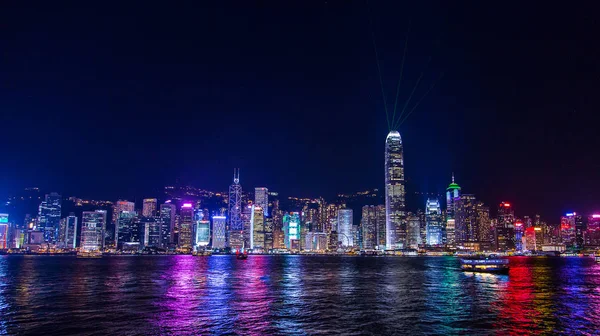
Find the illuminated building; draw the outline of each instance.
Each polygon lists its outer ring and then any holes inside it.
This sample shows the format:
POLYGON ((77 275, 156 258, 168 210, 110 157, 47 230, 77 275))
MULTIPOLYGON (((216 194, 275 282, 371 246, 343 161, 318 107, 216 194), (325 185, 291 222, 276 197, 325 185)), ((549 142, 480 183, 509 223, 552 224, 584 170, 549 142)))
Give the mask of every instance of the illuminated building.
POLYGON ((524 224, 521 220, 516 220, 515 222, 515 226, 514 230, 515 234, 515 250, 518 251, 523 251, 523 246, 524 228, 524 224))
POLYGON ((476 207, 478 225, 479 233, 479 238, 480 240, 486 248, 490 248, 493 241, 493 233, 491 223, 489 207, 485 206, 483 203, 479 202, 476 207))
POLYGON ((141 245, 144 247, 160 247, 162 242, 161 237, 161 222, 154 217, 141 217, 139 221, 140 223, 140 227, 143 233, 142 238, 141 245))
POLYGON ((44 242, 56 243, 58 239, 58 235, 60 224, 62 201, 62 196, 54 192, 45 195, 45 198, 39 206, 38 215, 38 222, 37 226, 39 230, 44 232, 44 242))
POLYGON ((421 242, 421 233, 420 231, 421 227, 421 223, 420 219, 418 215, 412 213, 408 213, 407 222, 407 242, 406 247, 413 249, 417 249, 421 242))
POLYGON ((568 247, 572 247, 576 246, 576 230, 575 223, 577 214, 573 212, 574 213, 568 213, 564 216, 561 217, 560 231, 559 232, 561 243, 568 247))
POLYGON ((135 203, 124 200, 118 200, 113 206, 113 212, 112 223, 116 225, 119 218, 120 213, 123 211, 134 212, 135 210, 135 203))
POLYGON ((361 225, 362 241, 362 249, 374 249, 377 245, 377 226, 376 217, 375 206, 371 205, 367 205, 362 207, 361 218, 360 227, 361 225))
POLYGON ((141 240, 139 228, 139 223, 136 218, 137 214, 135 211, 119 211, 119 217, 116 224, 117 240, 117 248, 122 250, 126 243, 135 243, 139 246, 141 240))
POLYGON ((196 250, 203 249, 210 244, 210 222, 207 220, 198 220, 195 224, 195 234, 194 245, 196 250))
POLYGON ((251 219, 252 227, 251 234, 252 238, 250 248, 256 250, 265 249, 265 241, 264 212, 263 208, 257 205, 252 205, 251 219))
POLYGON ((587 228, 584 235, 584 242, 586 247, 600 247, 600 214, 592 214, 588 219, 587 228))
POLYGON ((543 235, 541 227, 530 226, 530 227, 525 228, 524 235, 522 250, 526 251, 540 251, 542 247, 543 243, 543 235))
POLYGON ((307 232, 305 240, 304 250, 311 251, 324 251, 328 249, 328 238, 326 233, 320 232, 307 232))
POLYGON ((265 240, 264 247, 265 251, 267 251, 273 249, 274 239, 273 232, 273 228, 274 222, 272 217, 266 217, 265 220, 265 240))
POLYGON ((213 216, 212 219, 213 223, 212 224, 212 243, 211 245, 213 249, 224 249, 226 246, 226 216, 213 216))
POLYGON ((65 247, 70 248, 76 248, 77 240, 77 229, 78 219, 72 211, 65 219, 66 224, 64 237, 65 247))
POLYGON ((269 216, 269 197, 268 199, 269 194, 268 189, 264 187, 256 187, 255 190, 255 200, 254 204, 262 208, 264 212, 264 216, 267 217, 269 216))
POLYGON ((243 245, 243 237, 242 233, 243 229, 242 214, 242 188, 240 184, 239 169, 234 169, 234 174, 233 183, 229 188, 228 211, 229 216, 228 241, 228 246, 235 250, 241 249, 243 245))
POLYGON ((579 214, 575 214, 575 246, 578 248, 582 248, 584 245, 584 231, 583 216, 579 214))
POLYGON ((385 194, 386 216, 386 249, 405 248, 406 237, 405 188, 405 184, 402 140, 398 131, 392 131, 386 136, 385 151, 385 194))
POLYGON ((293 212, 283 215, 283 221, 284 243, 286 249, 292 249, 292 241, 297 240, 299 243, 300 237, 300 217, 298 212, 293 212))
POLYGON ((104 235, 106 227, 107 213, 105 210, 98 210, 94 211, 84 211, 82 215, 81 245, 81 249, 84 251, 101 251, 104 247, 104 235))
POLYGON ((514 225, 515 221, 514 212, 512 209, 511 204, 506 202, 502 202, 499 207, 498 211, 498 215, 497 222, 495 229, 495 241, 496 249, 500 251, 507 251, 515 249, 515 234, 514 225))
POLYGON ((152 217, 155 215, 157 208, 157 199, 155 198, 146 198, 148 199, 143 199, 142 212, 142 217, 152 217))
POLYGON ((338 212, 338 226, 337 230, 338 236, 341 242, 343 247, 350 247, 354 246, 354 242, 353 237, 354 237, 353 228, 353 209, 340 209, 338 212))
POLYGON ((430 246, 443 245, 443 222, 440 204, 438 199, 428 199, 425 207, 426 229, 427 234, 426 237, 426 244, 430 246))
POLYGON ((0 250, 3 249, 7 249, 9 244, 9 225, 8 223, 0 222, 0 250))
POLYGON ((194 223, 194 211, 193 207, 191 203, 184 203, 181 208, 180 211, 179 236, 178 237, 178 248, 182 250, 191 250, 192 244, 192 231, 194 223))
POLYGON ((452 205, 456 208, 452 211, 455 211, 455 241, 457 245, 466 242, 475 242, 479 241, 479 229, 477 221, 476 199, 474 195, 468 194, 464 194, 452 205))
POLYGON ((445 242, 449 245, 453 246, 456 242, 456 214, 461 194, 461 189, 459 185, 455 183, 454 174, 452 174, 452 179, 451 183, 448 187, 446 193, 446 226, 445 231, 446 237, 445 242))
POLYGON ((160 205, 159 213, 161 224, 161 247, 165 248, 174 243, 175 220, 176 218, 176 208, 175 204, 167 203, 160 205))

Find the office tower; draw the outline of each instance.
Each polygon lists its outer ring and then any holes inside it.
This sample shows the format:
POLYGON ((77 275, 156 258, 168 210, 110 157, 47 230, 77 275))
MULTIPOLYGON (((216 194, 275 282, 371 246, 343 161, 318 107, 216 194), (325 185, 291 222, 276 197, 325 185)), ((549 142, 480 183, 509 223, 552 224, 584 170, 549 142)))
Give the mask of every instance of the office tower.
POLYGON ((9 232, 11 228, 10 227, 8 220, 9 215, 1 212, 0 217, 0 249, 5 249, 9 248, 10 240, 9 236, 10 236, 9 232))
POLYGON ((209 245, 210 241, 210 221, 202 219, 195 222, 194 247, 197 250, 205 249, 209 245))
POLYGON ((443 245, 443 221, 441 209, 440 204, 438 199, 428 199, 426 202, 425 211, 426 225, 426 229, 427 235, 426 244, 430 246, 443 245))
POLYGON ((400 134, 396 131, 392 131, 386 136, 385 153, 385 194, 386 216, 386 249, 404 248, 406 240, 405 185, 403 154, 403 147, 400 134))
POLYGON ((497 222, 495 229, 495 242, 497 250, 502 251, 514 250, 516 246, 515 243, 515 219, 514 212, 510 203, 502 202, 499 207, 498 211, 498 215, 497 222))
POLYGON ((324 214, 325 221, 323 225, 325 229, 325 232, 329 233, 332 231, 337 231, 338 214, 339 206, 335 204, 328 204, 325 208, 325 216, 324 214))
POLYGON ((474 195, 468 194, 464 194, 454 203, 455 219, 455 241, 457 245, 467 242, 479 242, 479 229, 477 219, 476 200, 474 195))
POLYGON ((66 224, 64 238, 65 247, 68 248, 73 248, 73 249, 77 247, 77 229, 78 219, 72 211, 65 219, 66 224))
POLYGON ((407 219, 407 247, 413 249, 417 249, 421 242, 421 235, 420 231, 421 227, 420 219, 418 215, 410 212, 409 211, 407 219))
POLYGON ((322 232, 307 232, 305 239, 304 250, 310 251, 314 251, 318 252, 328 250, 328 238, 326 233, 322 232))
POLYGON ((264 216, 267 217, 269 216, 269 197, 268 199, 269 194, 268 189, 264 187, 256 187, 255 190, 255 200, 254 204, 262 208, 264 212, 264 216))
POLYGON ((98 210, 94 211, 84 211, 82 217, 81 244, 81 249, 84 251, 101 251, 104 247, 104 233, 106 228, 107 214, 106 210, 98 210))
POLYGON ((190 251, 192 247, 192 233, 194 218, 194 211, 193 207, 191 203, 186 203, 181 206, 180 212, 180 221, 179 225, 178 246, 180 250, 190 251))
POLYGON ((135 204, 134 202, 130 202, 126 200, 118 200, 113 206, 113 210, 112 223, 116 225, 119 218, 119 216, 120 212, 124 211, 133 212, 135 211, 135 204))
POLYGON ((574 213, 568 213, 564 216, 561 217, 560 233, 560 237, 561 243, 568 247, 572 247, 576 246, 576 221, 577 213, 573 212, 574 213))
POLYGON ((376 248, 380 250, 385 250, 386 238, 386 209, 385 205, 379 205, 375 207, 376 225, 376 248))
POLYGON ((252 249, 253 228, 252 215, 253 204, 249 204, 243 207, 242 214, 242 221, 243 229, 242 233, 243 245, 245 249, 252 249))
POLYGON ((575 214, 575 246, 578 248, 583 248, 584 244, 584 234, 585 230, 583 220, 583 216, 580 214, 575 214))
POLYGON ((361 220, 360 224, 361 228, 362 238, 362 249, 374 249, 377 245, 377 226, 375 206, 371 205, 367 205, 362 207, 361 220))
POLYGON ((586 229, 584 237, 584 243, 587 248, 600 246, 600 214, 593 214, 588 217, 587 229, 586 229))
POLYGON ((155 217, 140 217, 139 220, 139 226, 142 232, 141 246, 146 247, 152 247, 156 248, 160 246, 162 242, 161 235, 161 224, 160 220, 155 217))
POLYGON ((251 220, 252 224, 252 233, 251 248, 255 250, 263 250, 265 247, 265 243, 264 212, 263 208, 257 205, 253 205, 252 208, 251 220))
POLYGON ((300 236, 300 217, 298 212, 292 212, 290 213, 286 213, 283 217, 283 222, 284 242, 285 248, 289 249, 293 249, 293 246, 299 244, 300 236), (296 241, 296 243, 293 242, 296 241))
POLYGON ((489 207, 485 206, 482 202, 478 202, 476 206, 477 217, 479 232, 479 238, 485 247, 492 247, 488 245, 493 241, 493 234, 491 226, 491 221, 489 211, 489 207))
MULTIPOLYGON (((416 216, 418 216, 420 225, 419 232, 420 237, 419 238, 419 245, 426 245, 427 239, 427 223, 425 213, 423 210, 419 209, 420 210, 417 210, 416 216)), ((441 218, 444 219, 444 213, 441 218)), ((445 229, 444 224, 443 222, 442 225, 445 229)))
POLYGON ((148 198, 143 200, 142 217, 152 217, 155 215, 157 208, 157 199, 155 198, 148 198))
POLYGON ((273 249, 274 240, 273 233, 273 225, 274 225, 272 217, 265 217, 264 222, 264 249, 266 252, 273 249))
POLYGON ((128 211, 124 210, 119 212, 119 217, 117 220, 116 226, 118 235, 117 238, 117 248, 122 250, 126 249, 130 250, 139 248, 141 240, 141 234, 139 228, 139 223, 137 220, 137 213, 134 211, 128 211))
POLYGON ((213 249, 224 249, 226 246, 226 216, 212 216, 212 240, 211 245, 213 249))
POLYGON ((39 230, 44 232, 44 241, 50 243, 56 243, 58 239, 58 235, 60 224, 62 201, 61 195, 57 193, 53 192, 49 194, 46 194, 44 199, 39 206, 38 215, 38 221, 37 226, 39 230))
POLYGON ((455 183, 454 174, 452 174, 452 179, 451 183, 448 187, 446 193, 446 226, 445 230, 446 240, 446 244, 453 246, 456 242, 456 215, 458 204, 460 200, 461 194, 461 189, 459 185, 455 183))
POLYGON ((338 225, 337 229, 338 237, 343 247, 353 247, 354 243, 353 220, 353 213, 352 209, 339 209, 338 214, 338 225))
POLYGON ((524 251, 530 251, 530 252, 542 250, 543 240, 543 235, 541 227, 530 226, 530 227, 525 228, 522 249, 524 251))
POLYGON ((239 169, 234 169, 234 174, 233 183, 229 188, 228 211, 229 216, 228 239, 228 245, 234 250, 242 249, 243 243, 243 233, 242 210, 242 188, 240 184, 239 169))
POLYGON ((515 237, 514 238, 515 246, 515 250, 518 251, 523 251, 523 244, 524 230, 524 225, 523 221, 519 219, 515 219, 514 229, 514 233, 515 237))
POLYGON ((176 208, 175 204, 166 203, 160 205, 160 209, 159 214, 161 221, 161 234, 162 240, 161 244, 163 248, 167 248, 169 245, 174 244, 174 237, 176 213, 176 208))
POLYGON ((285 243, 285 239, 283 219, 283 215, 282 211, 278 209, 276 210, 274 209, 272 213, 273 215, 273 249, 286 249, 285 243))

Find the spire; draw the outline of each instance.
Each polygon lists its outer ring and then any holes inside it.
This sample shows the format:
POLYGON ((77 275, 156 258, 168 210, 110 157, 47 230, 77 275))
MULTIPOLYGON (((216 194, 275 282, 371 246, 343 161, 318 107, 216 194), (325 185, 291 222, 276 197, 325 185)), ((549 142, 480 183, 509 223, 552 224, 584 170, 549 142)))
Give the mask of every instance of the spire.
POLYGON ((239 184, 240 177, 239 179, 239 177, 240 173, 239 168, 234 168, 234 176, 233 178, 234 184, 239 184))
POLYGON ((452 183, 455 183, 454 172, 452 172, 452 183))

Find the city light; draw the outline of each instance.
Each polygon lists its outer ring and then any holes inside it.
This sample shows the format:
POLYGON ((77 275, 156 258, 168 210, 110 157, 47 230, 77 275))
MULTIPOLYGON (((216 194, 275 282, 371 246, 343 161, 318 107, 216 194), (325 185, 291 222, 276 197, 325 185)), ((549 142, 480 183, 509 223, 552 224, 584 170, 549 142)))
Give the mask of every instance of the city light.
POLYGON ((182 206, 182 208, 191 208, 193 207, 192 203, 184 203, 182 206))

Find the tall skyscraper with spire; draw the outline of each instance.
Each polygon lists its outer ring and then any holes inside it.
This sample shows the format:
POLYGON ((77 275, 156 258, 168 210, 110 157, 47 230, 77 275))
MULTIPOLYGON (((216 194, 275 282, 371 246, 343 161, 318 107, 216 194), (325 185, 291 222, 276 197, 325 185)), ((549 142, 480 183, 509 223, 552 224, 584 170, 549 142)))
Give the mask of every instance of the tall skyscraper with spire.
POLYGON ((452 177, 452 183, 448 186, 446 194, 446 212, 447 216, 446 221, 446 243, 449 245, 454 245, 456 242, 456 215, 458 204, 460 201, 461 189, 459 185, 455 181, 453 172, 452 177))
POLYGON ((234 170, 233 184, 229 188, 229 193, 228 212, 229 216, 228 225, 228 240, 229 246, 233 249, 241 249, 243 244, 243 228, 244 230, 242 219, 242 188, 240 184, 239 168, 234 170))
POLYGON ((399 131, 390 131, 386 138, 385 149, 385 194, 386 216, 386 249, 406 248, 406 223, 405 200, 406 191, 405 186, 402 140, 399 131))

